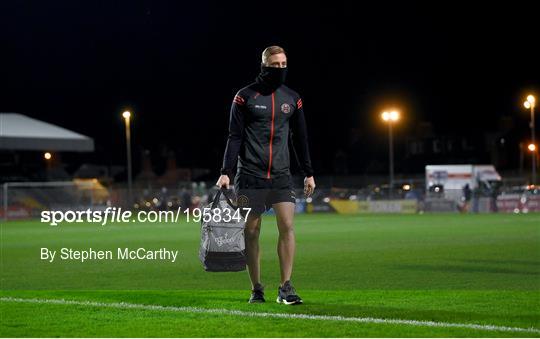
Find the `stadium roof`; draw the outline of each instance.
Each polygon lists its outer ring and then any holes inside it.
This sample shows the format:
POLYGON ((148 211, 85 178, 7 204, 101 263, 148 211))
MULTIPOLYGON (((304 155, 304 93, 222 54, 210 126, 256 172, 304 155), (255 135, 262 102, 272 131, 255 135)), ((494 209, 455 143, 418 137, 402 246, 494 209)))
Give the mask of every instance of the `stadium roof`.
POLYGON ((0 113, 0 149, 9 150, 59 151, 68 151, 87 152, 94 151, 94 143, 93 139, 61 127, 20 114, 16 113, 0 113))

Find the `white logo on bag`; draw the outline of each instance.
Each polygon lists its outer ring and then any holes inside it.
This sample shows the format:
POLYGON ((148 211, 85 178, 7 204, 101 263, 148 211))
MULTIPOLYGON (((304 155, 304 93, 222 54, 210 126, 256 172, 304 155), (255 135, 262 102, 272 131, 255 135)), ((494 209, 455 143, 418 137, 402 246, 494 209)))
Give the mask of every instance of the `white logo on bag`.
POLYGON ((215 241, 219 248, 225 244, 230 244, 234 242, 235 238, 235 237, 228 238, 228 233, 225 233, 224 236, 218 237, 213 236, 213 237, 215 241))

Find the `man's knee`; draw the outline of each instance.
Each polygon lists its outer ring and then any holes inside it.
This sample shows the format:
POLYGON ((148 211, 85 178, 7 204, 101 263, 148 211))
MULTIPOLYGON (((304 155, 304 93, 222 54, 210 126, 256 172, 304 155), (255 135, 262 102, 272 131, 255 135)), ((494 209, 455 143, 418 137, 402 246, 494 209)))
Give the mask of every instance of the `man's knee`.
POLYGON ((291 219, 284 219, 279 221, 279 225, 278 230, 279 228, 279 233, 283 235, 286 234, 294 233, 294 229, 293 220, 291 219))
POLYGON ((260 231, 260 227, 256 227, 252 228, 249 228, 251 229, 246 228, 244 233, 245 233, 246 238, 251 239, 258 239, 259 237, 260 231))
POLYGON ((248 219, 244 232, 246 238, 249 239, 258 239, 260 232, 261 225, 260 223, 260 219, 256 218, 258 219, 248 219))

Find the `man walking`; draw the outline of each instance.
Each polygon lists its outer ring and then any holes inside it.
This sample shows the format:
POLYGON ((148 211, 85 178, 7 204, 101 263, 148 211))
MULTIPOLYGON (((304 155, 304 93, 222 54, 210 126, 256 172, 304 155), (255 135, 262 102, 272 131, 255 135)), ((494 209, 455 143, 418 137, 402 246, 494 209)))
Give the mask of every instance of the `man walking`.
POLYGON ((281 281, 278 290, 277 302, 290 305, 303 303, 291 282, 291 278, 295 253, 295 236, 293 224, 296 199, 290 172, 289 139, 292 139, 299 163, 305 175, 304 184, 304 193, 308 196, 312 194, 315 188, 307 138, 307 130, 300 96, 293 90, 284 85, 287 71, 287 59, 284 49, 278 46, 270 46, 263 51, 262 58, 261 71, 255 82, 240 90, 234 98, 230 113, 229 134, 220 176, 216 186, 229 188, 233 169, 237 164, 237 174, 235 178, 235 186, 239 207, 252 209, 246 221, 245 236, 248 271, 253 288, 249 303, 265 302, 264 291, 260 276, 259 238, 261 223, 261 214, 272 207, 275 212, 279 236, 277 249, 280 265, 281 281))

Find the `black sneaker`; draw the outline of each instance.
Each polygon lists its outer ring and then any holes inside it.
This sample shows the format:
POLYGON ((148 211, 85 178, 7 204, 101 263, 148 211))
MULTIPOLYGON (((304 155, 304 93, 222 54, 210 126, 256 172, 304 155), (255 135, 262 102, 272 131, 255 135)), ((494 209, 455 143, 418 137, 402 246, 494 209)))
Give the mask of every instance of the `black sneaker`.
POLYGON ((253 289, 251 295, 251 296, 248 302, 251 303, 263 303, 265 302, 264 295, 264 287, 260 284, 256 284, 253 289))
POLYGON ((300 304, 303 302, 301 298, 297 295, 295 290, 290 281, 286 281, 282 286, 278 288, 278 292, 277 303, 282 303, 287 305, 291 305, 300 304))

